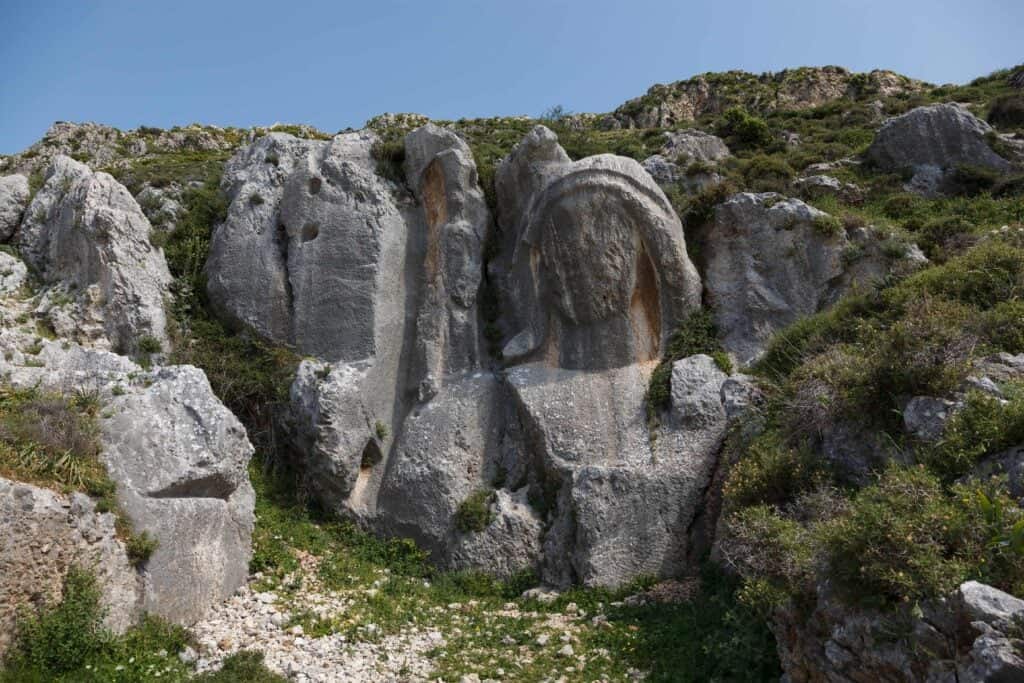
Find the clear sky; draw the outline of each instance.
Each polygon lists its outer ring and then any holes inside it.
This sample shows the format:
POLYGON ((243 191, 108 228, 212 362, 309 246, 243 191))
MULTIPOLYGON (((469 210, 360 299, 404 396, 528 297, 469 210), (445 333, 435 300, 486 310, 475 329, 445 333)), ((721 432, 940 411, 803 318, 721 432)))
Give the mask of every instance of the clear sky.
POLYGON ((221 0, 0 0, 0 153, 16 153, 38 139, 54 120, 95 121, 125 128, 147 125, 165 127, 193 122, 245 126, 282 122, 311 124, 327 131, 359 126, 372 115, 387 111, 414 111, 436 118, 537 114, 557 103, 572 111, 607 111, 658 82, 671 82, 702 72, 737 68, 758 72, 802 65, 839 64, 859 71, 885 67, 932 82, 960 82, 1024 61, 1024 0, 573 0, 306 2, 301 0, 228 2, 221 0))

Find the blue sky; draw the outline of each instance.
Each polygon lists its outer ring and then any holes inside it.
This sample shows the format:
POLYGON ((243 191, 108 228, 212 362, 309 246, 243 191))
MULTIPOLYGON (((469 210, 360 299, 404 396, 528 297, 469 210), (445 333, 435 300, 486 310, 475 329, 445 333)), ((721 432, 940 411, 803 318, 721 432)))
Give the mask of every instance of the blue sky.
POLYGON ((688 2, 666 0, 500 1, 263 2, 174 1, 0 0, 0 153, 15 153, 39 139, 53 120, 96 121, 126 128, 149 124, 162 127, 193 122, 245 126, 282 122, 311 124, 328 131, 360 126, 369 116, 386 111, 415 111, 437 118, 537 114, 556 103, 574 111, 607 111, 655 83, 677 80, 700 72, 738 68, 757 72, 801 65, 839 64, 854 69, 889 68, 933 82, 960 82, 1024 61, 1023 0, 707 0, 688 2))

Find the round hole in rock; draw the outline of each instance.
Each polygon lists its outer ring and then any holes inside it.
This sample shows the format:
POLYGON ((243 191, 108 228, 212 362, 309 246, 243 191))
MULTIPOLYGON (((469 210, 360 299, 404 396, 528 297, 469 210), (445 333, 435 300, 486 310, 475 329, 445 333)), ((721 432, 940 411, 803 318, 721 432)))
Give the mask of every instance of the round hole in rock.
POLYGON ((321 178, 313 176, 309 181, 309 192, 314 195, 319 193, 322 186, 322 182, 321 178))
POLYGON ((310 222, 304 225, 301 232, 301 238, 303 242, 307 242, 316 239, 319 233, 319 226, 315 223, 310 222))

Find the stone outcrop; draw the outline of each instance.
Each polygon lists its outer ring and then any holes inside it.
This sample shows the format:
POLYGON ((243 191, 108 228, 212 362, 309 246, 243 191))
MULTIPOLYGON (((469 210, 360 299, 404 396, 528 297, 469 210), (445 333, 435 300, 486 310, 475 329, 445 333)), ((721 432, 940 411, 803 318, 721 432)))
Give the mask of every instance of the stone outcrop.
POLYGON ((689 129, 665 133, 666 142, 659 152, 664 156, 678 163, 700 162, 711 163, 717 163, 732 155, 722 139, 714 135, 695 129, 689 129))
POLYGON ((48 170, 45 183, 28 207, 18 234, 18 247, 27 264, 33 268, 47 285, 59 291, 76 312, 63 322, 58 315, 52 321, 55 328, 63 327, 79 341, 128 353, 137 351, 142 338, 154 338, 166 349, 168 343, 164 305, 169 299, 171 277, 162 253, 149 242, 151 226, 131 194, 109 174, 92 171, 85 165, 67 157, 57 156, 48 170))
POLYGON ((5 242, 12 237, 19 225, 25 208, 29 200, 29 190, 28 179, 23 175, 15 174, 7 176, 0 177, 0 242, 5 242))
POLYGON ((890 71, 880 70, 859 74, 835 66, 801 68, 757 75, 740 71, 701 74, 688 80, 652 86, 644 96, 624 103, 612 114, 620 126, 640 128, 670 127, 711 114, 719 114, 734 106, 742 106, 752 111, 798 110, 811 108, 842 99, 859 100, 871 97, 888 97, 920 90, 926 85, 890 71))
POLYGON ((269 339, 293 346, 298 352, 334 361, 376 356, 383 341, 404 338, 407 222, 403 212, 412 209, 408 202, 400 207, 390 184, 377 176, 371 150, 376 137, 368 133, 342 134, 330 141, 302 140, 283 133, 273 133, 240 150, 227 164, 222 185, 231 201, 226 222, 214 230, 207 267, 209 300, 231 321, 250 328, 269 339))
POLYGON ((636 161, 611 155, 600 155, 572 162, 549 130, 539 125, 522 140, 498 169, 496 181, 500 221, 503 231, 502 258, 496 268, 507 325, 503 354, 506 360, 541 360, 562 368, 600 370, 659 358, 665 341, 686 313, 700 304, 700 279, 687 255, 681 224, 664 194, 636 161))
POLYGON ((17 336, 6 331, 0 342, 4 357, 0 362, 0 377, 11 386, 69 393, 85 388, 97 392, 104 404, 100 425, 101 459, 117 488, 117 499, 136 533, 145 532, 159 543, 155 553, 141 569, 141 609, 187 625, 201 617, 210 605, 231 595, 246 580, 251 549, 254 497, 246 469, 253 450, 242 425, 215 397, 202 371, 190 366, 172 366, 146 371, 123 356, 57 341, 44 341, 41 350, 31 355, 10 344, 17 336))
POLYGON ((914 175, 907 185, 907 189, 926 195, 934 195, 942 191, 947 174, 959 165, 979 166, 999 171, 1008 171, 1011 164, 992 149, 985 137, 994 131, 988 124, 974 116, 963 105, 948 103, 918 107, 900 116, 890 119, 883 124, 865 155, 868 160, 884 170, 893 171, 911 170, 914 175))
MULTIPOLYGON (((826 214, 796 199, 788 199, 774 193, 742 193, 717 206, 714 219, 703 233, 707 305, 712 309, 725 348, 745 365, 759 357, 771 335, 800 318, 818 312, 858 285, 865 285, 887 273, 893 265, 870 229, 849 231, 829 221, 826 214)), ((902 260, 907 268, 924 261, 919 251, 912 246, 902 260)))
POLYGON ((780 658, 788 679, 796 683, 815 683, 822 681, 924 681, 931 683, 973 683, 1024 680, 1024 641, 1020 640, 1019 619, 1024 618, 1024 601, 984 584, 969 580, 947 599, 921 605, 919 615, 900 617, 871 610, 846 607, 823 589, 819 589, 817 603, 808 614, 794 608, 777 610, 772 625, 776 636, 780 658), (904 635, 900 638, 888 637, 895 630, 904 635))
POLYGON ((843 182, 831 176, 825 175, 809 175, 794 180, 792 186, 801 196, 807 199, 815 199, 825 197, 834 197, 846 203, 853 204, 860 204, 864 198, 863 192, 856 184, 843 182))
POLYGON ((0 478, 0 656, 9 645, 20 608, 53 603, 59 600, 64 576, 72 566, 91 571, 96 578, 106 612, 104 625, 117 633, 131 625, 139 609, 141 592, 138 576, 128 557, 124 544, 116 537, 114 514, 96 512, 94 501, 84 494, 76 493, 68 497, 40 487, 0 478))
POLYGON ((143 609, 179 623, 190 623, 201 617, 209 606, 232 595, 247 580, 253 524, 254 494, 248 479, 247 465, 254 451, 239 420, 216 399, 202 371, 190 366, 171 366, 153 371, 147 383, 108 402, 108 417, 102 421, 102 459, 112 479, 118 484, 117 499, 137 532, 145 531, 160 544, 142 572, 144 587, 143 609))
MULTIPOLYGON (((549 129, 536 127, 498 168, 497 191, 503 234, 501 254, 485 275, 481 250, 491 222, 466 144, 450 131, 428 124, 405 137, 405 179, 413 197, 393 187, 394 200, 407 208, 395 233, 407 241, 408 263, 423 264, 405 279, 408 327, 377 345, 302 363, 292 388, 289 433, 305 464, 310 487, 330 507, 383 533, 411 537, 429 550, 435 562, 449 568, 477 567, 503 575, 534 568, 551 584, 618 585, 639 575, 679 573, 688 559, 688 529, 712 474, 728 418, 722 388, 728 379, 707 356, 688 360, 677 369, 677 404, 654 434, 649 429, 644 399, 649 376, 677 322, 700 303, 700 281, 686 253, 682 227, 660 189, 635 161, 607 155, 571 162, 549 129), (497 294, 505 371, 494 371, 482 350, 478 293, 486 275, 497 294), (486 524, 469 530, 458 522, 462 508, 472 499, 486 507, 486 524)), ((233 259, 210 258, 211 294, 234 286, 221 264, 246 272, 244 258, 255 258, 262 234, 252 231, 225 240, 233 259)), ((250 177, 265 170, 259 151, 272 143, 260 140, 231 162, 232 178, 250 177)), ((237 190, 226 232, 250 225, 232 217, 244 192, 237 190)), ((339 269, 335 260, 315 267, 339 269)), ((278 138, 279 149, 295 143, 278 138)), ((293 165, 279 161, 287 176, 293 165)))

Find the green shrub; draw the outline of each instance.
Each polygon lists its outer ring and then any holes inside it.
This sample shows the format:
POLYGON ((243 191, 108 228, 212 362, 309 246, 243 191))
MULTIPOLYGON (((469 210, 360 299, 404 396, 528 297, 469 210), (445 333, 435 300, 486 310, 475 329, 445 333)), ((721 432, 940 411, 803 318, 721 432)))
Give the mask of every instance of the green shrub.
POLYGON ((911 276, 891 292, 889 299, 891 303, 910 300, 929 294, 959 301, 985 310, 1002 302, 1022 298, 1024 294, 1024 250, 991 239, 980 244, 963 255, 950 260, 941 266, 924 270, 911 276))
POLYGON ((815 217, 813 221, 813 226, 816 232, 827 237, 833 237, 838 236, 844 233, 844 229, 843 222, 838 218, 827 214, 823 214, 815 217))
POLYGON ((770 431, 751 442, 739 460, 729 470, 723 489, 724 497, 729 509, 738 509, 757 504, 780 505, 792 502, 800 494, 821 484, 825 475, 822 463, 808 448, 794 448, 785 444, 777 431, 770 431))
POLYGON ((487 489, 479 489, 471 494, 460 504, 456 512, 455 519, 456 527, 464 533, 479 532, 487 528, 493 520, 493 513, 491 506, 494 496, 494 492, 487 489))
POLYGON ((974 226, 966 220, 957 216, 931 219, 915 231, 915 241, 929 259, 934 262, 941 263, 970 246, 976 239, 974 235, 974 226))
POLYGON ((713 355, 722 351, 712 313, 702 309, 690 313, 682 322, 670 338, 663 358, 650 377, 646 398, 646 403, 649 416, 653 417, 656 411, 669 409, 671 401, 671 380, 672 364, 676 361, 697 354, 713 355))
POLYGON ((952 481, 968 473, 975 464, 986 455, 997 453, 1024 442, 1024 393, 1019 391, 1009 402, 1005 403, 991 396, 978 392, 969 393, 962 409, 956 412, 947 423, 941 439, 936 443, 923 445, 918 451, 918 459, 946 481, 952 481))
POLYGON ((378 439, 382 441, 386 440, 389 434, 389 430, 387 425, 380 421, 375 422, 375 433, 378 439))
POLYGON ((760 154, 750 159, 745 165, 743 173, 748 186, 755 191, 762 192, 768 191, 781 192, 786 192, 789 182, 795 175, 795 171, 786 161, 779 157, 760 154))
POLYGON ((1018 94, 1011 94, 1001 96, 994 100, 990 107, 987 118, 988 122, 995 126, 1011 128, 1024 126, 1024 95, 1018 94))
POLYGON ((989 345, 998 351, 1003 351, 1013 354, 1024 353, 1024 300, 1013 300, 1000 303, 982 314, 979 319, 977 329, 979 336, 989 345))
POLYGON ((162 352, 162 344, 160 340, 150 335, 143 335, 138 342, 138 349, 140 353, 150 354, 162 352))
POLYGON ((754 505, 733 513, 726 518, 725 536, 722 540, 723 555, 745 580, 740 596, 745 603, 766 612, 803 592, 810 593, 813 589, 814 567, 817 544, 813 534, 797 521, 782 516, 777 508, 767 505, 754 505))
POLYGON ((379 139, 371 146, 371 154, 377 163, 376 169, 379 176, 403 186, 406 181, 404 168, 405 152, 404 139, 400 138, 392 140, 379 139))
POLYGON ((100 446, 96 421, 97 399, 84 396, 67 396, 35 390, 0 389, 0 474, 16 479, 46 486, 82 491, 95 495, 103 495, 113 487, 99 458, 100 446))
POLYGON ((771 133, 767 124, 764 120, 752 115, 745 109, 741 107, 731 107, 724 112, 717 128, 718 134, 743 147, 762 147, 769 144, 772 140, 771 133))
POLYGON ((129 558, 134 565, 138 566, 146 562, 156 550, 159 544, 158 540, 153 537, 148 532, 144 531, 139 534, 131 534, 126 543, 126 550, 129 558))
POLYGON ((992 169, 980 166, 962 164, 955 167, 947 182, 949 193, 966 196, 975 196, 983 192, 991 190, 995 187, 1000 178, 1000 174, 992 169))
POLYGON ((1024 579, 1024 555, 1014 558, 992 543, 1010 535, 1020 516, 1020 509, 987 523, 985 508, 977 494, 982 492, 986 501, 998 500, 1006 511, 1015 507, 1004 494, 983 491, 977 486, 961 486, 948 495, 937 479, 923 468, 906 468, 891 466, 877 483, 862 490, 851 501, 849 513, 837 517, 822 526, 820 533, 826 557, 829 576, 851 602, 893 604, 920 601, 947 595, 963 581, 975 576, 996 576, 999 586, 1012 590, 1024 579), (1000 565, 995 572, 984 566, 994 562, 1000 565))
POLYGON ((36 611, 23 612, 17 626, 16 637, 6 662, 9 669, 35 671, 59 675, 80 669, 88 662, 97 658, 109 647, 113 636, 101 625, 105 614, 100 604, 101 592, 94 576, 80 568, 71 568, 64 579, 61 601, 55 605, 43 606, 36 611))

